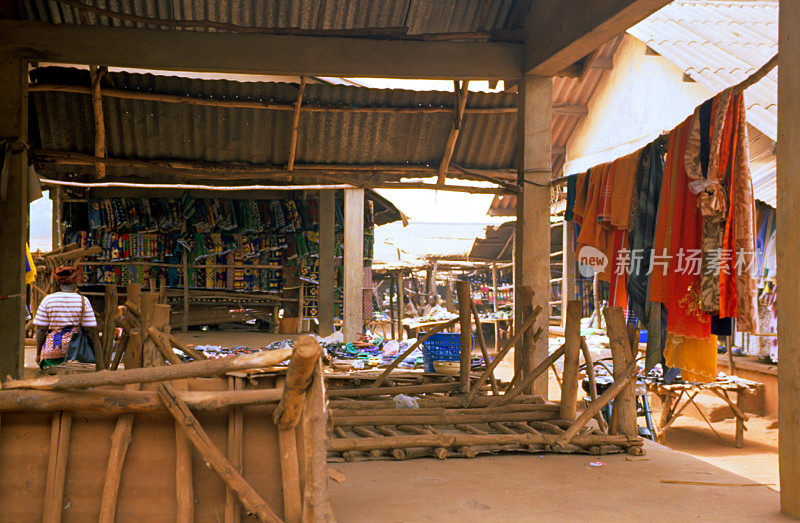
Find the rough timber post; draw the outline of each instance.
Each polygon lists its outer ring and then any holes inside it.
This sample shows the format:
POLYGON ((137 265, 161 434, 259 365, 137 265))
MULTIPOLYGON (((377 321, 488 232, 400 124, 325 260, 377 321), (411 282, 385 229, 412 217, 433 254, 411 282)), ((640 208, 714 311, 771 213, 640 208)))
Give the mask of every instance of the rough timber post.
POLYGON ((363 323, 363 234, 364 212, 364 189, 345 189, 344 204, 344 300, 343 327, 344 341, 349 342, 356 341, 358 332, 362 331, 363 323))
MULTIPOLYGON (((534 291, 534 307, 541 306, 545 318, 549 317, 550 269, 550 230, 549 223, 551 158, 550 154, 552 78, 532 75, 526 75, 520 80, 518 101, 520 170, 519 175, 520 192, 517 198, 515 242, 515 290, 523 286, 531 287, 534 291)), ((525 374, 531 371, 548 356, 548 321, 541 322, 543 332, 536 343, 531 334, 524 336, 517 345, 515 351, 515 372, 525 374)), ((548 397, 548 375, 544 374, 533 383, 533 393, 548 397)), ((519 292, 515 292, 515 328, 523 324, 525 320, 522 316, 524 308, 517 305, 519 292)))
POLYGON ((319 205, 320 219, 319 231, 320 245, 319 264, 320 262, 318 308, 319 334, 324 337, 333 333, 334 327, 334 296, 335 274, 334 256, 335 230, 335 192, 331 190, 320 191, 320 200, 319 205))
POLYGON ((568 302, 575 299, 575 254, 572 247, 574 239, 574 225, 570 222, 564 221, 562 225, 563 229, 562 244, 562 294, 561 298, 562 302, 562 328, 566 328, 566 314, 568 302))
POLYGON ((778 287, 781 293, 780 298, 781 315, 778 327, 779 359, 778 373, 779 383, 779 456, 781 511, 796 518, 800 518, 800 353, 797 349, 797 341, 800 337, 800 288, 797 284, 797 268, 800 264, 800 231, 795 224, 800 213, 800 186, 796 179, 796 169, 800 159, 800 99, 796 96, 800 85, 800 2, 782 2, 780 6, 779 24, 778 114, 777 192, 779 201, 777 232, 778 287))
POLYGON ((2 250, 0 269, 0 328, 4 338, 0 344, 0 381, 9 376, 20 378, 24 364, 24 316, 25 294, 24 272, 28 217, 27 200, 27 153, 19 142, 27 142, 27 62, 13 55, 0 54, 0 133, 0 139, 10 138, 15 141, 10 157, 6 159, 7 171, 0 176, 0 243, 2 250))

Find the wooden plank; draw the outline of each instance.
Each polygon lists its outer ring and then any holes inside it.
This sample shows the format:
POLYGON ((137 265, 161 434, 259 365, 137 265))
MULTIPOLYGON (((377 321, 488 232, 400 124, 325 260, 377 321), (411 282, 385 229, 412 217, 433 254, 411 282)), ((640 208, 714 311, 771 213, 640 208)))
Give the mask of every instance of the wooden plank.
POLYGON ((181 256, 183 275, 182 281, 183 299, 181 330, 184 332, 188 332, 189 322, 189 296, 190 292, 189 277, 189 270, 188 255, 185 248, 181 256))
POLYGON ((800 185, 796 184, 795 173, 800 157, 800 99, 797 95, 800 84, 800 64, 797 60, 800 50, 800 2, 781 2, 779 14, 778 119, 778 135, 781 145, 777 152, 777 192, 781 209, 777 219, 777 256, 778 266, 777 283, 781 291, 781 320, 778 327, 779 363, 778 367, 779 421, 779 455, 781 510, 792 517, 800 518, 800 352, 795 349, 800 336, 800 288, 796 272, 800 266, 800 228, 796 226, 800 211, 800 185))
POLYGON ((4 389, 32 389, 47 390, 91 388, 106 385, 122 385, 130 383, 143 383, 193 377, 218 375, 233 371, 267 367, 281 363, 291 355, 291 349, 278 349, 272 351, 238 355, 185 363, 181 365, 142 368, 120 371, 104 371, 82 374, 72 374, 40 377, 27 380, 10 380, 4 383, 4 389))
POLYGON ((245 509, 249 513, 257 516, 259 520, 278 522, 282 520, 268 505, 265 501, 229 462, 216 447, 198 421, 185 404, 179 398, 174 388, 168 383, 163 383, 158 386, 157 391, 169 411, 191 442, 197 452, 211 469, 215 471, 226 485, 236 494, 245 509))
MULTIPOLYGON (((456 290, 458 301, 460 332, 460 353, 459 388, 459 392, 463 394, 470 394, 470 388, 471 353, 473 344, 471 314, 471 290, 469 281, 456 280, 456 290)), ((487 371, 492 366, 487 362, 487 371)))
MULTIPOLYGON (((28 237, 27 170, 27 151, 18 143, 8 162, 8 179, 0 179, 0 224, 0 244, 3 248, 0 266, 0 295, 9 297, 0 300, 0 330, 3 334, 2 350, 0 350, 0 380, 10 376, 17 378, 22 376, 24 366, 25 284, 24 279, 25 255, 25 241, 28 237)), ((0 52, 0 138, 15 137, 27 143, 28 103, 26 90, 27 78, 27 63, 14 56, 0 52)))
POLYGON ((56 523, 61 522, 66 471, 71 430, 72 413, 62 411, 53 415, 53 421, 51 431, 51 440, 47 479, 45 490, 43 514, 43 521, 56 523))
POLYGON ((397 291, 397 302, 398 314, 397 321, 398 341, 403 339, 404 335, 403 321, 402 321, 405 316, 405 300, 404 277, 403 270, 395 272, 395 284, 397 291))
MULTIPOLYGON (((142 331, 138 329, 138 333, 131 330, 127 348, 123 357, 124 366, 126 370, 136 368, 142 367, 142 343, 143 345, 142 331)), ((129 283, 126 287, 126 302, 132 303, 137 309, 141 311, 141 283, 129 283)))
POLYGON ((319 191, 319 239, 320 245, 319 262, 320 266, 319 273, 319 287, 318 308, 319 330, 320 336, 326 337, 334 332, 334 311, 335 307, 334 300, 335 273, 336 269, 334 263, 335 223, 335 192, 331 190, 319 191))
MULTIPOLYGON (((116 509, 121 477, 128 448, 131 441, 132 426, 134 419, 133 412, 119 415, 111 439, 111 444, 102 493, 99 519, 100 523, 113 523, 115 519, 116 509)), ((139 384, 126 385, 126 390, 139 390, 139 384)))
POLYGON ((670 2, 670 0, 605 0, 601 2, 594 0, 550 0, 543 2, 536 2, 529 12, 525 25, 526 57, 525 72, 552 76, 579 60, 670 2))
POLYGON ((347 343, 356 341, 363 325, 363 236, 364 214, 364 189, 345 189, 344 196, 344 299, 343 329, 344 339, 347 343))
MULTIPOLYGON (((524 323, 524 307, 528 302, 519 291, 523 286, 533 290, 533 306, 540 306, 549 318, 550 268, 550 226, 549 221, 551 162, 551 119, 552 78, 527 75, 520 81, 519 112, 521 163, 522 191, 517 197, 517 218, 515 232, 514 262, 515 294, 515 326, 524 323)), ((542 325, 544 332, 537 344, 525 337, 516 347, 515 358, 515 372, 528 373, 548 356, 549 322, 545 321, 542 325)), ((546 374, 533 383, 533 392, 548 398, 548 382, 546 374)))
POLYGON ((580 322, 582 315, 582 302, 578 300, 568 301, 566 311, 565 352, 563 370, 563 380, 561 394, 560 420, 571 420, 575 418, 577 411, 578 377, 579 358, 581 338, 580 333, 580 322))
MULTIPOLYGON (((471 306, 472 315, 476 326, 475 330, 482 356, 484 360, 484 364, 487 365, 490 363, 490 359, 483 333, 483 326, 480 320, 479 314, 475 304, 472 300, 470 304, 471 306)), ((494 395, 498 395, 499 391, 498 384, 493 372, 489 376, 491 388, 494 395)), ((496 326, 495 322, 495 332, 497 332, 496 326)))
POLYGON ((443 42, 401 41, 351 38, 249 34, 228 32, 174 31, 151 29, 13 21, 5 20, 0 23, 0 53, 18 53, 21 57, 43 62, 78 63, 166 70, 285 75, 404 78, 500 80, 519 77, 522 71, 523 51, 520 44, 485 42, 443 42))

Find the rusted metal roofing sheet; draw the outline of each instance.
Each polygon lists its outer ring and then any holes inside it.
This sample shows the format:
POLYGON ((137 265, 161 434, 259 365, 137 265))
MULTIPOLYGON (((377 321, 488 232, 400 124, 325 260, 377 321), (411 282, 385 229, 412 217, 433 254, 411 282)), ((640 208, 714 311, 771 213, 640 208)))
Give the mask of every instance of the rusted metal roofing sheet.
MULTIPOLYGON (((281 166, 287 161, 292 122, 292 111, 203 106, 146 100, 103 97, 108 156, 113 158, 162 159, 244 163, 281 166)), ((404 164, 422 166, 438 166, 453 119, 453 112, 417 113, 302 111, 300 118, 297 148, 296 169, 305 164, 404 164)), ((31 134, 34 147, 94 154, 94 128, 90 95, 61 92, 31 92, 31 134)), ((103 86, 115 89, 219 99, 243 100, 289 104, 297 100, 297 84, 266 82, 240 82, 116 72, 105 75, 103 86)), ((465 168, 515 169, 516 112, 488 114, 465 114, 452 162, 465 168)), ((453 92, 426 92, 319 84, 307 84, 303 104, 392 107, 442 107, 452 109, 454 100, 453 92)), ((59 67, 32 69, 30 78, 34 84, 61 84, 89 86, 88 71, 59 67)), ((516 107, 516 95, 511 93, 474 93, 469 94, 467 108, 516 107)), ((120 175, 141 175, 131 168, 109 167, 109 173, 120 175)), ((44 164, 39 171, 64 172, 65 167, 44 164)), ((72 172, 86 173, 92 171, 70 166, 72 172)))
MULTIPOLYGON (((168 20, 208 20, 246 27, 322 30, 407 27, 410 35, 416 34, 491 31, 521 27, 530 0, 270 0, 162 0, 142 1, 120 0, 84 0, 84 3, 116 13, 168 20)), ((54 23, 78 24, 82 21, 77 7, 58 0, 22 0, 22 15, 32 20, 54 23)), ((167 26, 124 20, 87 11, 86 23, 97 25, 147 28, 154 29, 175 29, 167 26)), ((185 30, 216 31, 212 28, 186 28, 185 30)))

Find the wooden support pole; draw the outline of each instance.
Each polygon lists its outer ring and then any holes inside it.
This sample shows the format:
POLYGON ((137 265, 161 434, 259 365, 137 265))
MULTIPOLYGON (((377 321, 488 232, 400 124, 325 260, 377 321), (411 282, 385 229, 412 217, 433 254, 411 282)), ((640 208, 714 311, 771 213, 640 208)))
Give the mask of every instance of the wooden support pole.
POLYGON ((117 307, 118 303, 117 288, 115 284, 107 284, 104 286, 103 337, 103 349, 104 359, 107 363, 111 361, 114 344, 115 333, 116 327, 114 319, 118 312, 117 307))
POLYGON ((334 263, 335 239, 335 192, 331 190, 326 190, 319 193, 319 281, 318 314, 320 336, 325 337, 334 332, 334 312, 335 308, 334 299, 335 276, 336 268, 334 263))
POLYGON ((561 402, 560 419, 573 420, 577 412, 578 374, 580 347, 581 340, 580 331, 580 322, 582 314, 582 302, 578 300, 572 300, 567 303, 567 307, 564 309, 566 317, 565 342, 565 353, 563 369, 563 380, 561 394, 561 402))
MULTIPOLYGON (((456 283, 456 290, 459 303, 460 337, 460 359, 459 382, 459 392, 463 394, 470 394, 470 388, 471 354, 473 345, 471 315, 471 291, 469 282, 458 280, 456 283)), ((487 361, 487 371, 490 365, 487 361)))
POLYGON ((197 452, 210 468, 214 470, 222 480, 237 496, 245 509, 249 514, 256 515, 260 521, 269 521, 278 522, 283 520, 271 509, 267 503, 239 473, 216 447, 198 421, 186 405, 179 398, 174 388, 168 383, 163 383, 158 386, 157 391, 169 411, 173 416, 180 427, 189 439, 197 452))
POLYGON ((301 75, 299 85, 297 98, 294 103, 292 124, 286 169, 290 171, 293 170, 296 156, 296 149, 299 126, 299 120, 303 96, 306 84, 306 77, 301 75))
MULTIPOLYGON (((242 407, 232 407, 228 414, 227 457, 233 467, 241 474, 243 463, 243 425, 244 419, 242 407)), ((238 502, 235 495, 231 489, 226 488, 225 514, 224 519, 225 523, 239 523, 241 520, 241 507, 238 502)), ((238 391, 243 388, 242 378, 228 376, 228 390, 238 391)))
MULTIPOLYGON (((176 523, 192 523, 194 519, 194 485, 192 469, 192 460, 191 443, 183 429, 183 423, 176 421, 174 425, 175 435, 176 462, 175 473, 176 499, 176 523)), ((177 390, 188 390, 188 384, 186 380, 176 380, 171 385, 177 390)))
MULTIPOLYGON (((498 301, 498 273, 497 264, 492 264, 492 277, 493 305, 493 309, 496 314, 499 310, 498 301)), ((495 344, 498 345, 498 340, 495 340, 495 344)))
POLYGON ((203 352, 196 350, 190 347, 179 340, 172 334, 167 334, 167 337, 172 345, 182 351, 186 355, 191 357, 195 360, 203 360, 208 358, 203 352))
POLYGON ((302 505, 299 466, 299 461, 297 445, 296 427, 278 429, 278 434, 284 507, 284 518, 287 523, 300 522, 302 517, 302 505))
POLYGON ((221 358, 190 362, 180 365, 133 369, 121 371, 103 371, 91 373, 40 377, 27 380, 12 380, 5 382, 4 389, 29 389, 50 390, 97 387, 105 385, 122 385, 130 383, 145 383, 193 377, 217 375, 233 371, 267 367, 278 364, 290 357, 292 351, 284 348, 272 351, 243 354, 221 358))
POLYGON ((333 521, 333 515, 329 513, 327 486, 326 448, 328 440, 327 428, 328 424, 328 413, 326 405, 326 394, 322 368, 322 360, 319 358, 312 383, 307 394, 307 404, 303 410, 302 427, 304 440, 303 473, 303 496, 302 517, 303 521, 315 521, 325 519, 333 521))
POLYGON ((0 302, 0 330, 3 334, 2 349, 0 353, 0 379, 22 376, 24 367, 25 285, 24 276, 26 260, 25 242, 27 238, 28 218, 27 186, 28 176, 28 153, 23 144, 28 141, 28 102, 26 89, 28 72, 27 62, 14 55, 0 53, 0 139, 11 139, 10 147, 0 146, 5 162, 0 164, 0 242, 2 246, 2 262, 0 266, 0 295, 5 296, 0 302))
POLYGON ((172 364, 181 364, 183 363, 174 352, 168 340, 168 336, 157 329, 153 326, 150 326, 147 332, 149 337, 155 344, 158 350, 166 361, 172 364))
POLYGON ((344 206, 344 297, 343 332, 345 342, 355 342, 363 326, 363 237, 364 215, 364 189, 344 189, 344 206))
POLYGON ((54 250, 61 248, 63 245, 63 236, 61 228, 62 218, 63 193, 64 191, 62 187, 59 186, 51 189, 52 199, 52 226, 51 245, 54 250))
POLYGON ((180 363, 180 361, 174 354, 164 335, 158 334, 161 339, 160 345, 152 335, 150 329, 154 328, 160 333, 169 334, 170 328, 169 323, 170 309, 169 305, 163 305, 157 304, 158 298, 158 293, 146 293, 143 297, 142 312, 142 328, 150 335, 144 340, 143 347, 143 366, 148 367, 159 366, 164 364, 165 359, 173 363, 180 363), (149 316, 150 321, 146 321, 149 316), (166 348, 167 353, 163 353, 166 348), (170 357, 168 353, 172 353, 170 357))
POLYGON ((411 354, 414 350, 431 336, 445 329, 454 326, 458 321, 458 317, 443 324, 435 327, 419 337, 415 343, 414 343, 392 361, 377 379, 373 383, 369 388, 377 389, 388 377, 393 369, 397 367, 401 362, 411 354))
MULTIPOLYGON (((483 329, 475 303, 472 301, 470 302, 473 319, 475 321, 477 337, 485 366, 489 364, 490 360, 484 337, 483 329)), ((499 390, 498 385, 493 371, 489 376, 491 387, 494 395, 499 395, 499 390)))
MULTIPOLYGON (((517 198, 517 217, 514 244, 515 310, 515 326, 524 323, 525 308, 531 295, 525 295, 520 291, 524 287, 530 288, 535 306, 541 306, 549 319, 550 304, 550 226, 549 222, 551 166, 552 78, 540 76, 526 75, 519 82, 518 110, 519 128, 518 138, 520 142, 519 179, 520 193, 517 198)), ((531 338, 523 338, 515 350, 515 372, 528 373, 548 356, 549 320, 542 323, 544 333, 535 344, 531 338)), ((533 383, 533 392, 548 398, 548 382, 546 374, 533 383)))
POLYGON ((550 367, 556 361, 564 354, 566 347, 563 345, 551 354, 532 371, 521 380, 512 382, 504 395, 494 400, 496 405, 505 405, 510 403, 513 399, 522 394, 540 375, 545 374, 550 367))
MULTIPOLYGON (((111 523, 115 522, 116 509, 121 477, 128 448, 131 441, 132 426, 134 419, 134 413, 125 413, 118 417, 111 439, 111 445, 102 494, 99 519, 100 523, 111 523)), ((126 385, 126 390, 139 390, 139 384, 126 385)))
POLYGON ((796 179, 796 168, 800 161, 800 99, 797 95, 800 84, 800 62, 796 59, 800 54, 800 2, 782 2, 779 11, 778 120, 778 138, 781 144, 777 151, 777 190, 781 211, 777 215, 777 285, 780 290, 780 321, 778 325, 779 364, 778 369, 779 418, 779 459, 781 511, 790 516, 800 519, 800 351, 796 349, 800 334, 800 287, 797 274, 800 267, 800 228, 797 224, 800 213, 800 187, 796 179))
MULTIPOLYGON (((100 83, 107 69, 106 67, 99 67, 91 64, 90 69, 90 76, 92 88, 92 101, 94 125, 94 144, 95 158, 103 160, 106 156, 106 137, 101 89, 100 83)), ((98 161, 95 165, 97 179, 103 179, 106 175, 106 164, 98 161)))
POLYGON ((469 81, 454 81, 454 94, 456 99, 456 103, 454 109, 454 118, 452 126, 446 142, 441 162, 439 166, 437 183, 444 184, 450 165, 460 131, 467 100, 469 81))
POLYGON ((184 250, 181 255, 183 278, 182 282, 183 296, 182 318, 181 327, 182 332, 188 332, 189 322, 189 306, 190 308, 189 299, 190 290, 189 279, 189 273, 188 254, 184 248, 184 250))
MULTIPOLYGON (((626 325, 624 310, 620 307, 606 307, 603 312, 606 322, 613 362, 613 370, 615 382, 625 376, 626 369, 633 361, 635 365, 635 359, 632 354, 629 337, 626 325)), ((616 424, 610 427, 612 433, 634 436, 638 435, 636 405, 636 396, 635 383, 631 383, 629 386, 625 387, 621 393, 615 400, 613 410, 615 414, 616 424)))
MULTIPOLYGON (((568 302, 575 299, 575 254, 573 246, 574 240, 574 224, 571 222, 563 222, 562 241, 562 307, 562 311, 567 311, 568 302)), ((566 314, 562 312, 562 328, 566 328, 566 314)))
POLYGON ((395 284, 397 291, 397 306, 398 310, 397 325, 397 329, 398 335, 397 340, 400 341, 404 338, 403 320, 405 316, 405 300, 404 277, 403 271, 401 270, 396 272, 395 277, 395 284))
MULTIPOLYGON (((629 386, 635 379, 638 367, 634 361, 616 377, 614 383, 586 408, 570 426, 558 441, 558 445, 564 446, 572 442, 578 437, 577 435, 586 424, 593 417, 612 400, 616 398, 625 387, 629 386)), ((636 436, 629 436, 624 434, 619 436, 632 441, 636 436)))
POLYGON ((306 398, 306 392, 312 381, 317 360, 321 357, 322 349, 315 339, 310 336, 302 336, 296 340, 287 372, 283 396, 272 418, 280 430, 287 430, 294 427, 299 423, 306 398))
MULTIPOLYGON (((468 406, 474 398, 478 391, 482 385, 497 366, 508 353, 517 341, 524 336, 527 331, 535 324, 537 318, 541 311, 538 307, 527 319, 523 325, 516 331, 512 337, 495 357, 492 362, 487 364, 486 368, 473 386, 473 390, 469 392, 468 396, 464 399, 463 406, 468 406)), ((535 340, 542 334, 543 329, 539 328, 532 338, 535 340)))
MULTIPOLYGON (((589 383, 589 394, 591 401, 596 401, 598 396, 596 378, 593 359, 584 338, 581 337, 580 342, 580 346, 586 366, 586 372, 589 383)), ((601 413, 598 412, 595 417, 599 427, 604 432, 608 432, 608 426, 601 413)))
MULTIPOLYGON (((140 330, 138 335, 131 331, 128 346, 123 357, 124 366, 126 370, 142 367, 142 347, 143 339, 140 330)), ((126 304, 131 303, 141 312, 141 283, 129 283, 126 287, 126 304)), ((129 310, 133 310, 132 306, 129 310)))
POLYGON ((56 523, 61 522, 66 471, 71 431, 72 413, 62 411, 53 414, 51 429, 50 447, 45 489, 43 515, 43 521, 56 523))

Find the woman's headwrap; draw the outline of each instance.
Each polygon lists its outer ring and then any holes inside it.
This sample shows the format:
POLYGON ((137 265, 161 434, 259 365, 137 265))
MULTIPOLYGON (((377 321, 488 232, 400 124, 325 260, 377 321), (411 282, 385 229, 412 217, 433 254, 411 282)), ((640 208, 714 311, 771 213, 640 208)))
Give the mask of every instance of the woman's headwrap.
POLYGON ((63 266, 56 268, 53 272, 53 276, 56 281, 61 285, 69 285, 74 284, 79 274, 79 269, 69 266, 63 266))

